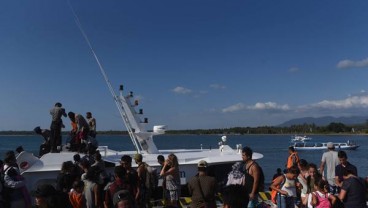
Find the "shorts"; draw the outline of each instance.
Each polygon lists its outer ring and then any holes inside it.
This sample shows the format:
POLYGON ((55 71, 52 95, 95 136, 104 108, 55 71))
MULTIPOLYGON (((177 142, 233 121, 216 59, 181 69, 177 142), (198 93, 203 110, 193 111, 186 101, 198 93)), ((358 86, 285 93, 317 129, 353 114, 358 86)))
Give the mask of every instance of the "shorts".
POLYGON ((178 190, 165 190, 165 196, 167 200, 175 201, 179 200, 179 194, 178 190))

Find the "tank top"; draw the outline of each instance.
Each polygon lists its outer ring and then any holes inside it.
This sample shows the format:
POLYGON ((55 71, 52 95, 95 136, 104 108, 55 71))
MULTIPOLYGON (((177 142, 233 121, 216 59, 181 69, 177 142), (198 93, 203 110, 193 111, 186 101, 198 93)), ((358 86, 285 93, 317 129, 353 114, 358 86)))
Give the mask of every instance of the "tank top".
POLYGON ((287 192, 289 197, 296 197, 296 191, 295 180, 291 180, 286 177, 286 174, 285 177, 285 182, 281 189, 282 190, 286 191, 287 192))
POLYGON ((318 202, 316 206, 316 208, 332 208, 331 204, 328 198, 328 193, 325 194, 320 192, 321 191, 318 191, 314 192, 314 193, 318 200, 318 202))

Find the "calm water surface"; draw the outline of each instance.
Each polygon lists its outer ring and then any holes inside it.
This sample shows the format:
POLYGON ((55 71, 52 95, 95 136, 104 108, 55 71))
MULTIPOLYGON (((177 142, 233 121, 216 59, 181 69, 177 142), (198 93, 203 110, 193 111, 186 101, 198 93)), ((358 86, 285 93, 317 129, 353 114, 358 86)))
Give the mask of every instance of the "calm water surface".
MULTIPOLYGON (((263 154, 265 157, 258 161, 265 173, 266 182, 270 182, 273 175, 277 168, 284 168, 288 154, 287 149, 290 144, 290 136, 286 135, 229 135, 227 143, 235 149, 236 144, 242 144, 243 147, 248 146, 252 148, 254 152, 258 152, 263 154)), ((173 149, 200 148, 201 144, 205 148, 218 148, 218 143, 222 137, 218 135, 162 135, 154 138, 156 144, 159 149, 173 149)), ((347 151, 350 162, 358 167, 359 176, 368 176, 368 136, 325 136, 312 136, 314 142, 345 142, 348 140, 353 141, 361 145, 356 151, 347 151)), ((38 136, 0 136, 0 155, 2 159, 4 154, 7 150, 14 150, 17 146, 22 145, 26 151, 30 151, 37 155, 39 146, 43 139, 38 136)), ((111 136, 106 135, 97 137, 100 145, 106 145, 115 150, 133 150, 132 142, 128 136, 111 136)), ((300 157, 319 166, 323 151, 299 151, 300 157)))

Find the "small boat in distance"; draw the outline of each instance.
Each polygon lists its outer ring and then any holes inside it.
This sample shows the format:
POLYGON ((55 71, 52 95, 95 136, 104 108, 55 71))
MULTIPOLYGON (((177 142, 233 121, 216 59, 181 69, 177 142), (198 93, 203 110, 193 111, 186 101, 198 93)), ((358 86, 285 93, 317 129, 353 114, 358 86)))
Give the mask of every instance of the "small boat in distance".
POLYGON ((307 135, 303 136, 296 135, 292 136, 291 141, 292 142, 300 142, 309 141, 313 139, 310 137, 305 136, 307 135))
MULTIPOLYGON (((296 142, 291 146, 295 147, 293 148, 300 151, 303 150, 327 150, 327 142, 296 142)), ((339 142, 333 143, 335 147, 336 150, 355 150, 360 146, 355 143, 348 140, 347 142, 339 142)))

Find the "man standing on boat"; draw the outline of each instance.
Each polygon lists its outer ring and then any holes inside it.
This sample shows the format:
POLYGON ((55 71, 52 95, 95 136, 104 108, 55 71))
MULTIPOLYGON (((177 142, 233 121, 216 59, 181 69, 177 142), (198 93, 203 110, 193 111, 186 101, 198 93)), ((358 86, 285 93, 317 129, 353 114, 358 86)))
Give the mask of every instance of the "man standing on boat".
POLYGON ((77 125, 77 137, 78 143, 79 141, 81 145, 80 146, 79 151, 87 151, 88 149, 88 145, 87 147, 88 141, 87 142, 89 131, 89 126, 86 120, 83 116, 79 114, 75 114, 75 121, 77 125))
POLYGON ((336 167, 339 163, 338 153, 335 151, 335 147, 333 143, 332 142, 328 142, 327 145, 328 151, 324 153, 323 153, 320 166, 320 172, 328 182, 330 187, 330 193, 335 195, 337 187, 335 181, 335 169, 336 167), (327 167, 326 170, 326 174, 324 174, 325 172, 325 166, 327 167))
POLYGON ((87 112, 86 115, 87 120, 88 122, 89 128, 90 132, 89 130, 89 135, 94 138, 96 137, 96 120, 93 116, 92 118, 92 114, 91 112, 87 112))
POLYGON ((60 151, 57 148, 59 145, 61 149, 61 146, 62 137, 61 133, 61 129, 65 127, 63 124, 61 117, 63 116, 66 117, 65 109, 63 108, 61 103, 57 102, 54 107, 50 110, 50 113, 52 117, 52 120, 50 128, 50 140, 51 152, 56 152, 60 151))

